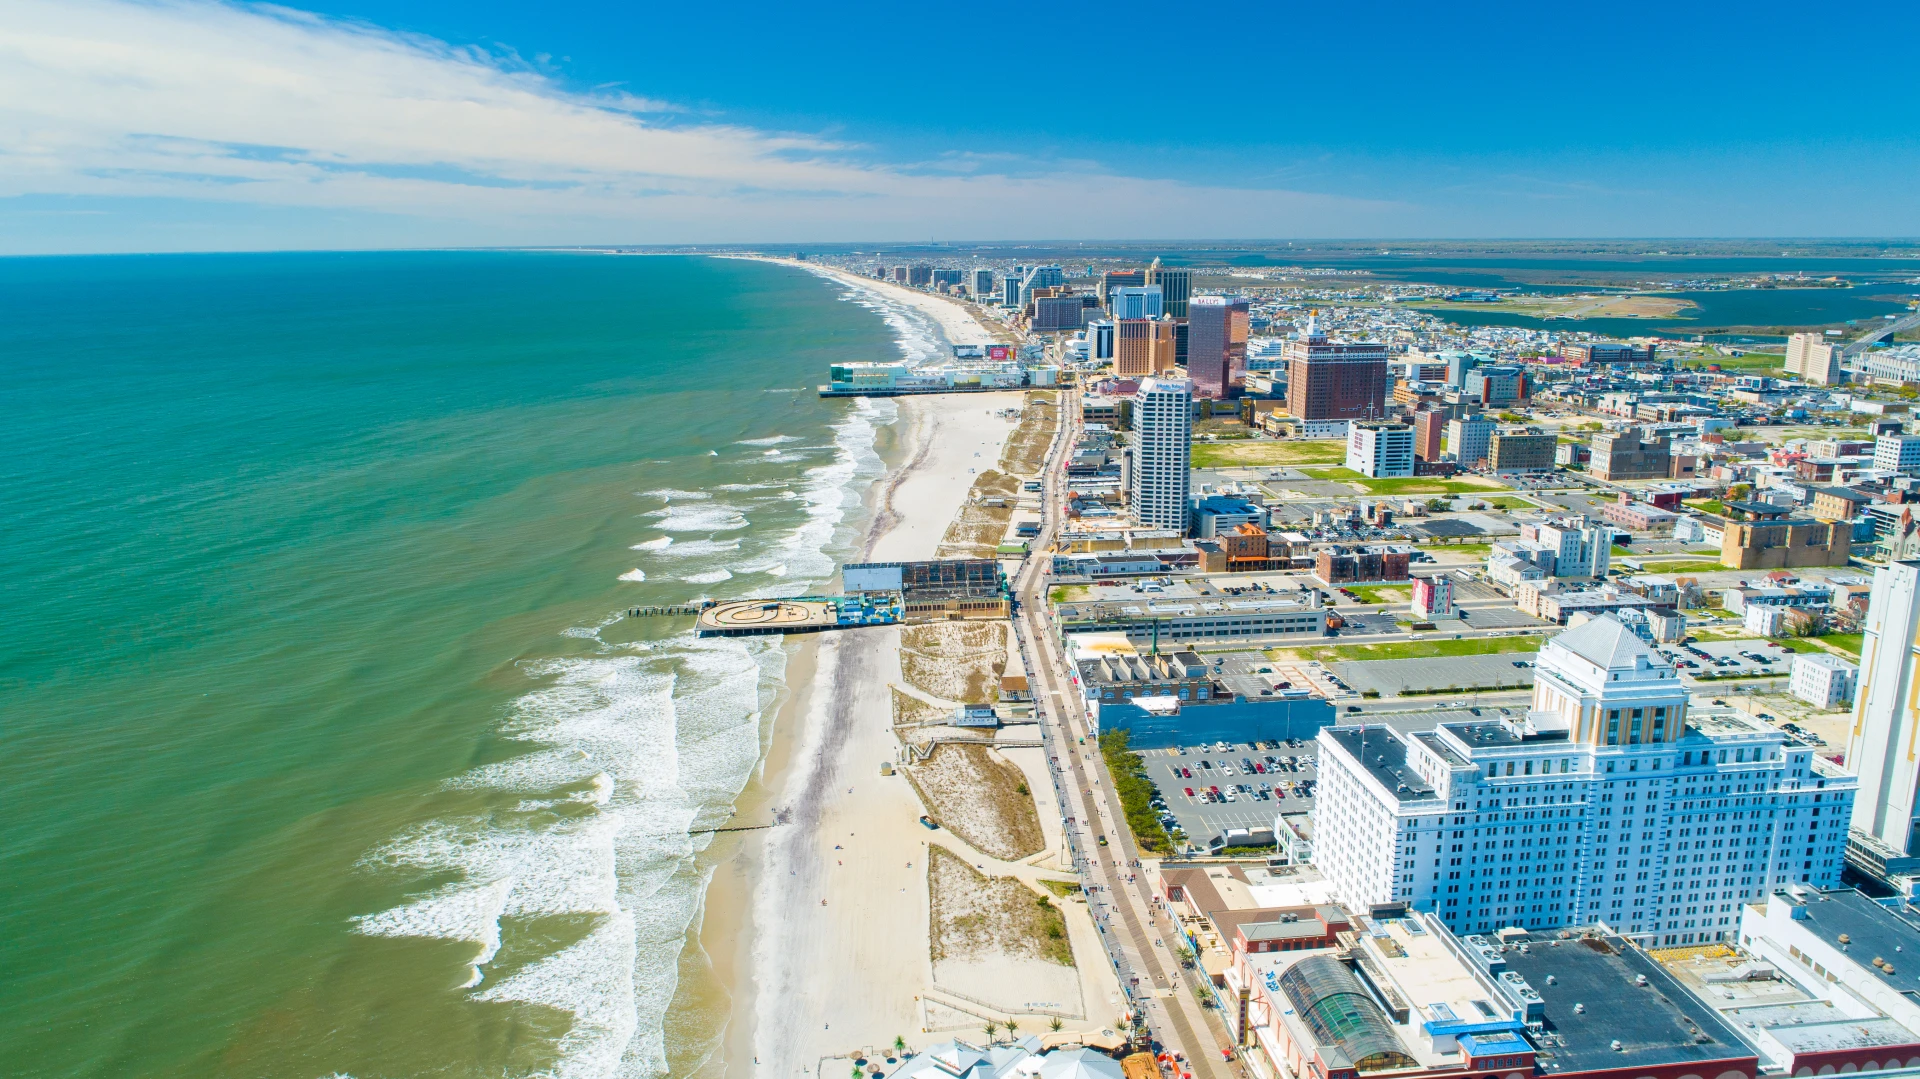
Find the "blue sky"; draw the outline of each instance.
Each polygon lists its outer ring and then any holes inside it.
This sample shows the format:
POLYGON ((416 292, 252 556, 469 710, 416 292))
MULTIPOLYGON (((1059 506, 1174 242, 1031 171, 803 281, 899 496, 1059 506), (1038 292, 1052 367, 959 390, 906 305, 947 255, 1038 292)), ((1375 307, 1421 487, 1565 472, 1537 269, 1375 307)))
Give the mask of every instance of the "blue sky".
POLYGON ((0 0, 0 252, 488 244, 1241 237, 1920 236, 1920 88, 1902 54, 1920 28, 1920 5, 1181 5, 691 4, 369 0, 275 8, 185 0, 0 0))

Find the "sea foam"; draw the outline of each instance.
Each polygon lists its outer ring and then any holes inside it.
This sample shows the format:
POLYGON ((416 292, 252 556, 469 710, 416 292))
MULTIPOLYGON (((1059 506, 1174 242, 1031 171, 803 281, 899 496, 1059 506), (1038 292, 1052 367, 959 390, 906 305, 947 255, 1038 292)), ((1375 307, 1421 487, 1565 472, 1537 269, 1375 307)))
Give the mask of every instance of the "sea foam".
MULTIPOLYGON (((395 906, 356 918, 354 928, 370 936, 433 938, 471 943, 468 987, 476 1000, 556 1008, 572 1016, 550 1072, 559 1079, 645 1079, 667 1072, 667 1013, 678 987, 680 954, 711 872, 696 859, 713 838, 697 828, 724 822, 764 752, 764 714, 783 690, 786 651, 776 638, 674 638, 610 645, 598 638, 601 626, 572 626, 558 632, 591 653, 523 663, 521 670, 535 684, 508 709, 500 732, 526 749, 447 780, 447 789, 481 796, 492 809, 442 818, 403 832, 362 859, 366 871, 420 886, 395 906), (585 934, 555 948, 529 921, 554 917, 586 920, 585 934), (514 967, 493 973, 503 951, 516 956, 514 967)), ((874 447, 876 430, 898 415, 893 401, 857 400, 832 426, 828 456, 789 481, 715 486, 728 492, 766 489, 771 496, 739 506, 702 491, 665 488, 643 494, 663 504, 645 514, 663 535, 632 545, 657 559, 694 560, 687 581, 719 583, 733 572, 761 573, 779 581, 772 594, 805 594, 831 577, 838 553, 852 548, 862 493, 884 469, 874 447), (769 516, 769 527, 749 529, 748 511, 769 516)), ((910 317, 885 314, 909 355, 925 350, 910 317)), ((802 439, 782 434, 754 442, 773 448, 802 439)), ((777 449, 750 468, 795 455, 777 449)))

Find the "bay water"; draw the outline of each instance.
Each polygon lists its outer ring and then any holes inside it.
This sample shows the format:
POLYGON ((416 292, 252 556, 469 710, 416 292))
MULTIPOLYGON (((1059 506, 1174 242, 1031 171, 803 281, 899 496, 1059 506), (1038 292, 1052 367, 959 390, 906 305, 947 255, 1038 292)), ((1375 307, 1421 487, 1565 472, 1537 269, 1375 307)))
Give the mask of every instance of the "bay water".
POLYGON ((0 260, 0 505, 0 589, 0 1071, 20 1077, 643 1076, 698 1071, 724 1022, 724 985, 690 994, 683 975, 710 866, 699 857, 762 759, 788 655, 776 640, 693 640, 688 619, 620 619, 624 608, 711 596, 805 593, 825 585, 862 523, 862 494, 882 469, 893 405, 817 399, 828 362, 931 354, 938 333, 910 309, 793 268, 733 259, 456 251, 0 260))

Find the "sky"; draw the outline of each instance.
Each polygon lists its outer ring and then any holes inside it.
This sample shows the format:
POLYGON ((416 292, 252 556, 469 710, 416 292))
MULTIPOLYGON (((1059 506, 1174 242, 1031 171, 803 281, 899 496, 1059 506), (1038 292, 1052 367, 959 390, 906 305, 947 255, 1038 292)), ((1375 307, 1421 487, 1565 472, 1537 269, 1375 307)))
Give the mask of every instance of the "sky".
POLYGON ((1412 4, 730 4, 499 0, 332 0, 284 7, 189 0, 0 0, 0 253, 532 245, 1231 238, 1920 237, 1920 86, 1905 55, 1920 30, 1920 4, 1412 4))

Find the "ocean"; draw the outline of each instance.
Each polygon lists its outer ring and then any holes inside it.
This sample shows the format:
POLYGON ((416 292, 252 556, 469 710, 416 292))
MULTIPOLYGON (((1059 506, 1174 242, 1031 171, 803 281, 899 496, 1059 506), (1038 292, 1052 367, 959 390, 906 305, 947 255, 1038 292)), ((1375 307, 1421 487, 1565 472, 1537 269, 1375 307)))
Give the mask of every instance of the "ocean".
POLYGON ((621 619, 624 608, 708 596, 805 593, 824 586, 864 525, 863 494, 883 469, 894 405, 817 399, 828 362, 934 354, 939 332, 912 309, 794 268, 726 259, 478 252, 0 259, 0 342, 8 423, 0 451, 6 613, 0 639, 0 1060, 18 1077, 634 1077, 699 1071, 725 1024, 724 992, 684 985, 709 865, 700 856, 766 752, 789 653, 777 640, 694 640, 687 619, 621 619))

